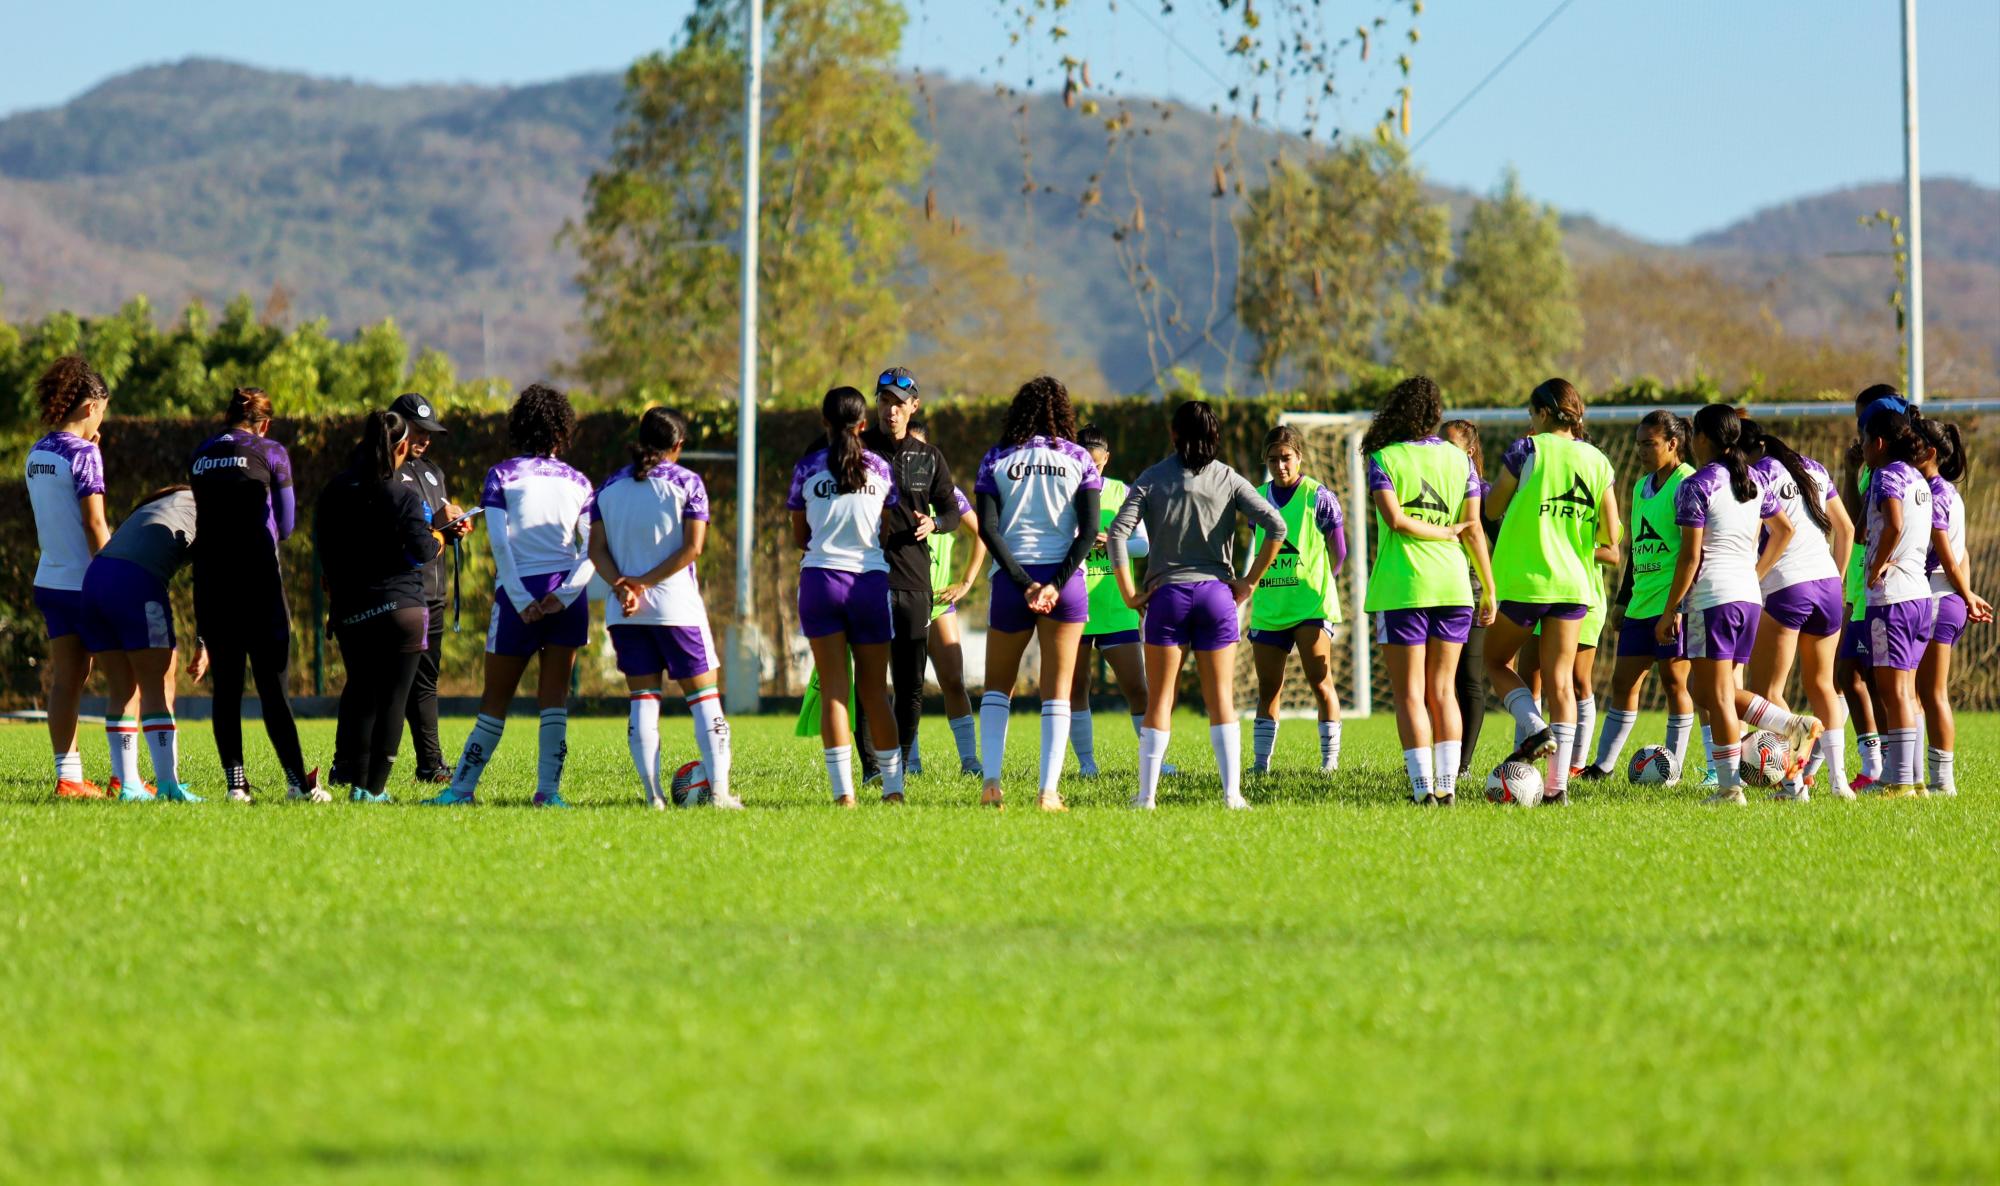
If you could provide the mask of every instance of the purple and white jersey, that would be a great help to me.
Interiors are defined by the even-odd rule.
[[[1816,500],[1823,506],[1837,498],[1836,488],[1826,470],[1815,459],[1800,458],[1814,488],[1801,492],[1789,472],[1774,458],[1764,457],[1751,466],[1754,479],[1777,498],[1781,510],[1796,529],[1785,550],[1761,584],[1764,596],[1803,582],[1842,577],[1842,572],[1832,555],[1827,534],[1821,530],[1806,511],[1806,498]],[[1759,533],[1759,551],[1764,543],[1765,533]]]
[[[100,448],[72,433],[57,430],[36,441],[27,455],[25,477],[40,548],[40,557],[33,584],[39,588],[80,591],[92,554],[85,534],[80,500],[90,495],[103,495],[105,488]]]
[[[1103,477],[1085,449],[1071,441],[1037,435],[1020,444],[994,447],[982,458],[973,492],[997,494],[1001,509],[997,531],[1019,564],[1050,564],[1064,561],[1078,532],[1074,499],[1079,490],[1102,490]]]
[[[1943,478],[1934,476],[1927,480],[1932,493],[1936,519],[1941,519],[1952,553],[1962,568],[1970,562],[1965,539],[1965,510],[1962,498],[1954,485]],[[1934,547],[1927,555],[1927,568],[1932,596],[1937,597],[1956,592]]]
[[[521,455],[490,468],[481,492],[481,506],[488,511],[488,539],[494,555],[499,586],[507,592],[517,613],[533,599],[522,579],[539,575],[560,574],[568,578],[556,591],[567,606],[590,580],[587,552],[589,521],[587,513],[593,491],[588,479],[568,464],[551,457]]]
[[[956,510],[961,517],[974,513],[972,504],[962,489],[954,486],[953,494]]]
[[[1932,498],[1931,488],[1921,473],[1905,462],[1895,461],[1872,473],[1867,498],[1867,573],[1871,580],[1876,567],[1886,560],[1891,566],[1880,585],[1869,584],[1866,590],[1866,605],[1877,606],[1930,598],[1931,586],[1926,572],[1931,532],[1948,524]],[[1887,538],[1885,507],[1890,501],[1901,502],[1903,524],[1899,537]]]
[[[842,494],[836,475],[829,469],[829,449],[821,448],[810,453],[796,465],[787,502],[788,509],[805,512],[809,528],[809,542],[800,566],[852,573],[888,572],[889,566],[880,546],[882,508],[899,503],[889,463],[873,451],[862,451],[867,477],[864,487]]]
[[[657,566],[686,544],[686,522],[709,520],[709,503],[705,485],[695,473],[673,462],[661,462],[642,477],[629,465],[612,474],[598,490],[588,511],[594,529],[601,532],[620,573],[640,576]],[[633,624],[690,627],[707,625],[707,616],[693,564],[643,591],[637,612],[627,615],[616,595],[605,599],[606,625]]]
[[[1731,486],[1728,471],[1720,463],[1709,463],[1684,480],[1677,492],[1675,522],[1681,527],[1699,527],[1704,531],[1698,576],[1682,607],[1686,610],[1702,610],[1733,603],[1762,603],[1762,591],[1755,571],[1762,520],[1777,515],[1781,508],[1775,492],[1750,472],[1755,493],[1749,501],[1739,502]]]

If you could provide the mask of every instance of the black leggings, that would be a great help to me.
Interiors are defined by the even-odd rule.
[[[435,602],[429,608],[430,619],[426,650],[419,656],[414,680],[410,688],[406,714],[419,775],[450,769],[442,752],[439,730],[438,682],[444,633],[444,605]]]
[[[917,591],[896,589],[891,591],[893,634],[890,644],[889,680],[899,748],[906,758],[917,738],[921,716],[928,660],[927,643],[931,604],[930,595]],[[857,702],[854,726],[856,744],[861,753],[864,772],[872,777],[876,767],[871,736],[868,732],[863,711]]]
[[[344,774],[353,780],[352,785],[379,794],[386,788],[392,764],[400,747],[407,701],[427,641],[426,612],[421,606],[394,610],[353,624],[337,625],[335,629],[347,675],[338,710],[336,750],[342,757]]]
[[[305,767],[296,726],[287,698],[288,634],[272,634],[260,629],[254,639],[233,634],[226,628],[204,636],[210,657],[213,698],[213,728],[217,752],[225,772],[244,765],[241,714],[246,660],[251,670],[258,694],[265,730],[289,782],[304,783]]]
[[[1454,679],[1455,691],[1463,726],[1459,775],[1463,775],[1471,770],[1486,711],[1487,693],[1484,661],[1485,627],[1474,626],[1461,652]]]

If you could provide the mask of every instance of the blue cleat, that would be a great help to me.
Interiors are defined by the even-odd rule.
[[[165,783],[158,788],[158,798],[165,801],[180,803],[201,803],[205,799],[193,793],[185,783]]]
[[[118,778],[112,778],[110,788],[120,802],[154,802],[158,798],[154,788],[143,784],[138,787],[125,787]]]
[[[1698,789],[1704,789],[1715,788],[1719,786],[1719,776],[1714,766],[1711,764],[1707,767],[1705,777],[1698,785]]]
[[[460,793],[448,787],[443,791],[433,797],[421,801],[423,805],[432,806],[472,806],[477,803],[474,794],[470,792]]]
[[[352,786],[350,790],[350,803],[389,803],[393,801],[386,791],[378,793],[372,793],[359,786]]]
[[[538,792],[534,798],[534,807],[570,808],[569,804],[562,798],[558,792],[551,791],[549,792]]]

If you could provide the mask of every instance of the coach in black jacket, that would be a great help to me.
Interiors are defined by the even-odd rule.
[[[956,531],[959,520],[954,481],[943,453],[933,445],[909,435],[907,428],[920,407],[920,390],[916,378],[900,365],[882,372],[876,384],[876,425],[863,436],[865,446],[889,462],[898,496],[897,504],[883,508],[881,543],[887,561],[892,602],[891,679],[899,745],[906,759],[916,739],[921,712],[927,661],[927,638],[933,603],[928,536]],[[866,775],[874,776],[872,751],[860,746]]]
[[[452,772],[444,757],[439,736],[438,688],[449,576],[449,550],[443,550],[423,568],[423,593],[428,609],[428,646],[421,656],[407,703],[407,717],[416,758],[416,780],[429,783],[448,783]],[[464,513],[447,495],[444,472],[426,454],[435,437],[447,433],[426,396],[407,392],[392,403],[391,410],[407,419],[411,427],[410,455],[397,474],[402,482],[413,485],[447,541],[456,541],[471,531],[471,520],[447,530],[446,525]]]

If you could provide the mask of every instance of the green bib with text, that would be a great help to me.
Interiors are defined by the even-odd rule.
[[[1085,634],[1100,635],[1139,629],[1140,612],[1126,605],[1117,586],[1107,548],[1103,544],[1092,547],[1085,561],[1085,577],[1088,596],[1088,617]],[[1106,477],[1100,497],[1101,513],[1100,531],[1108,531],[1127,495],[1126,483]],[[1135,568],[1135,581],[1140,576]]]
[[[1320,483],[1308,477],[1301,477],[1288,502],[1279,509],[1288,534],[1252,596],[1251,630],[1283,630],[1317,618],[1334,624],[1341,621],[1338,587],[1331,566],[1325,540],[1318,527],[1315,514]],[[1252,553],[1261,551],[1267,536],[1261,525],[1253,530]],[[1258,489],[1260,495],[1275,504],[1273,484],[1268,482]]]
[[[1859,467],[1857,485],[1864,513],[1856,526],[1856,535],[1845,574],[1844,593],[1849,609],[1851,621],[1864,621],[1866,608],[1866,575],[1865,570],[1867,546],[1866,514],[1865,510],[1872,469],[1865,464]]]
[[[1466,554],[1459,540],[1420,540],[1391,530],[1378,507],[1375,513],[1378,539],[1374,566],[1369,576],[1365,607],[1368,612],[1435,607],[1472,606],[1474,601]],[[1405,442],[1387,446],[1369,458],[1390,478],[1395,498],[1407,516],[1435,526],[1448,526],[1460,520],[1470,473],[1470,460],[1464,451],[1454,446]]]
[[[930,535],[925,541],[929,548],[930,562],[930,584],[934,594],[947,589],[954,581],[957,574],[954,567],[956,532]],[[942,604],[933,604],[930,620],[934,620],[945,612],[947,607]]]
[[[1671,588],[1683,535],[1675,520],[1676,497],[1682,482],[1696,471],[1684,461],[1661,482],[1659,488],[1648,496],[1645,489],[1654,476],[1648,475],[1635,485],[1630,520],[1630,551],[1634,585],[1625,615],[1630,618],[1648,618],[1660,616]]]
[[[1612,464],[1595,446],[1551,433],[1533,436],[1534,454],[1505,514],[1493,558],[1497,600],[1531,603],[1587,604],[1591,599],[1593,557],[1602,507],[1613,480]]]

